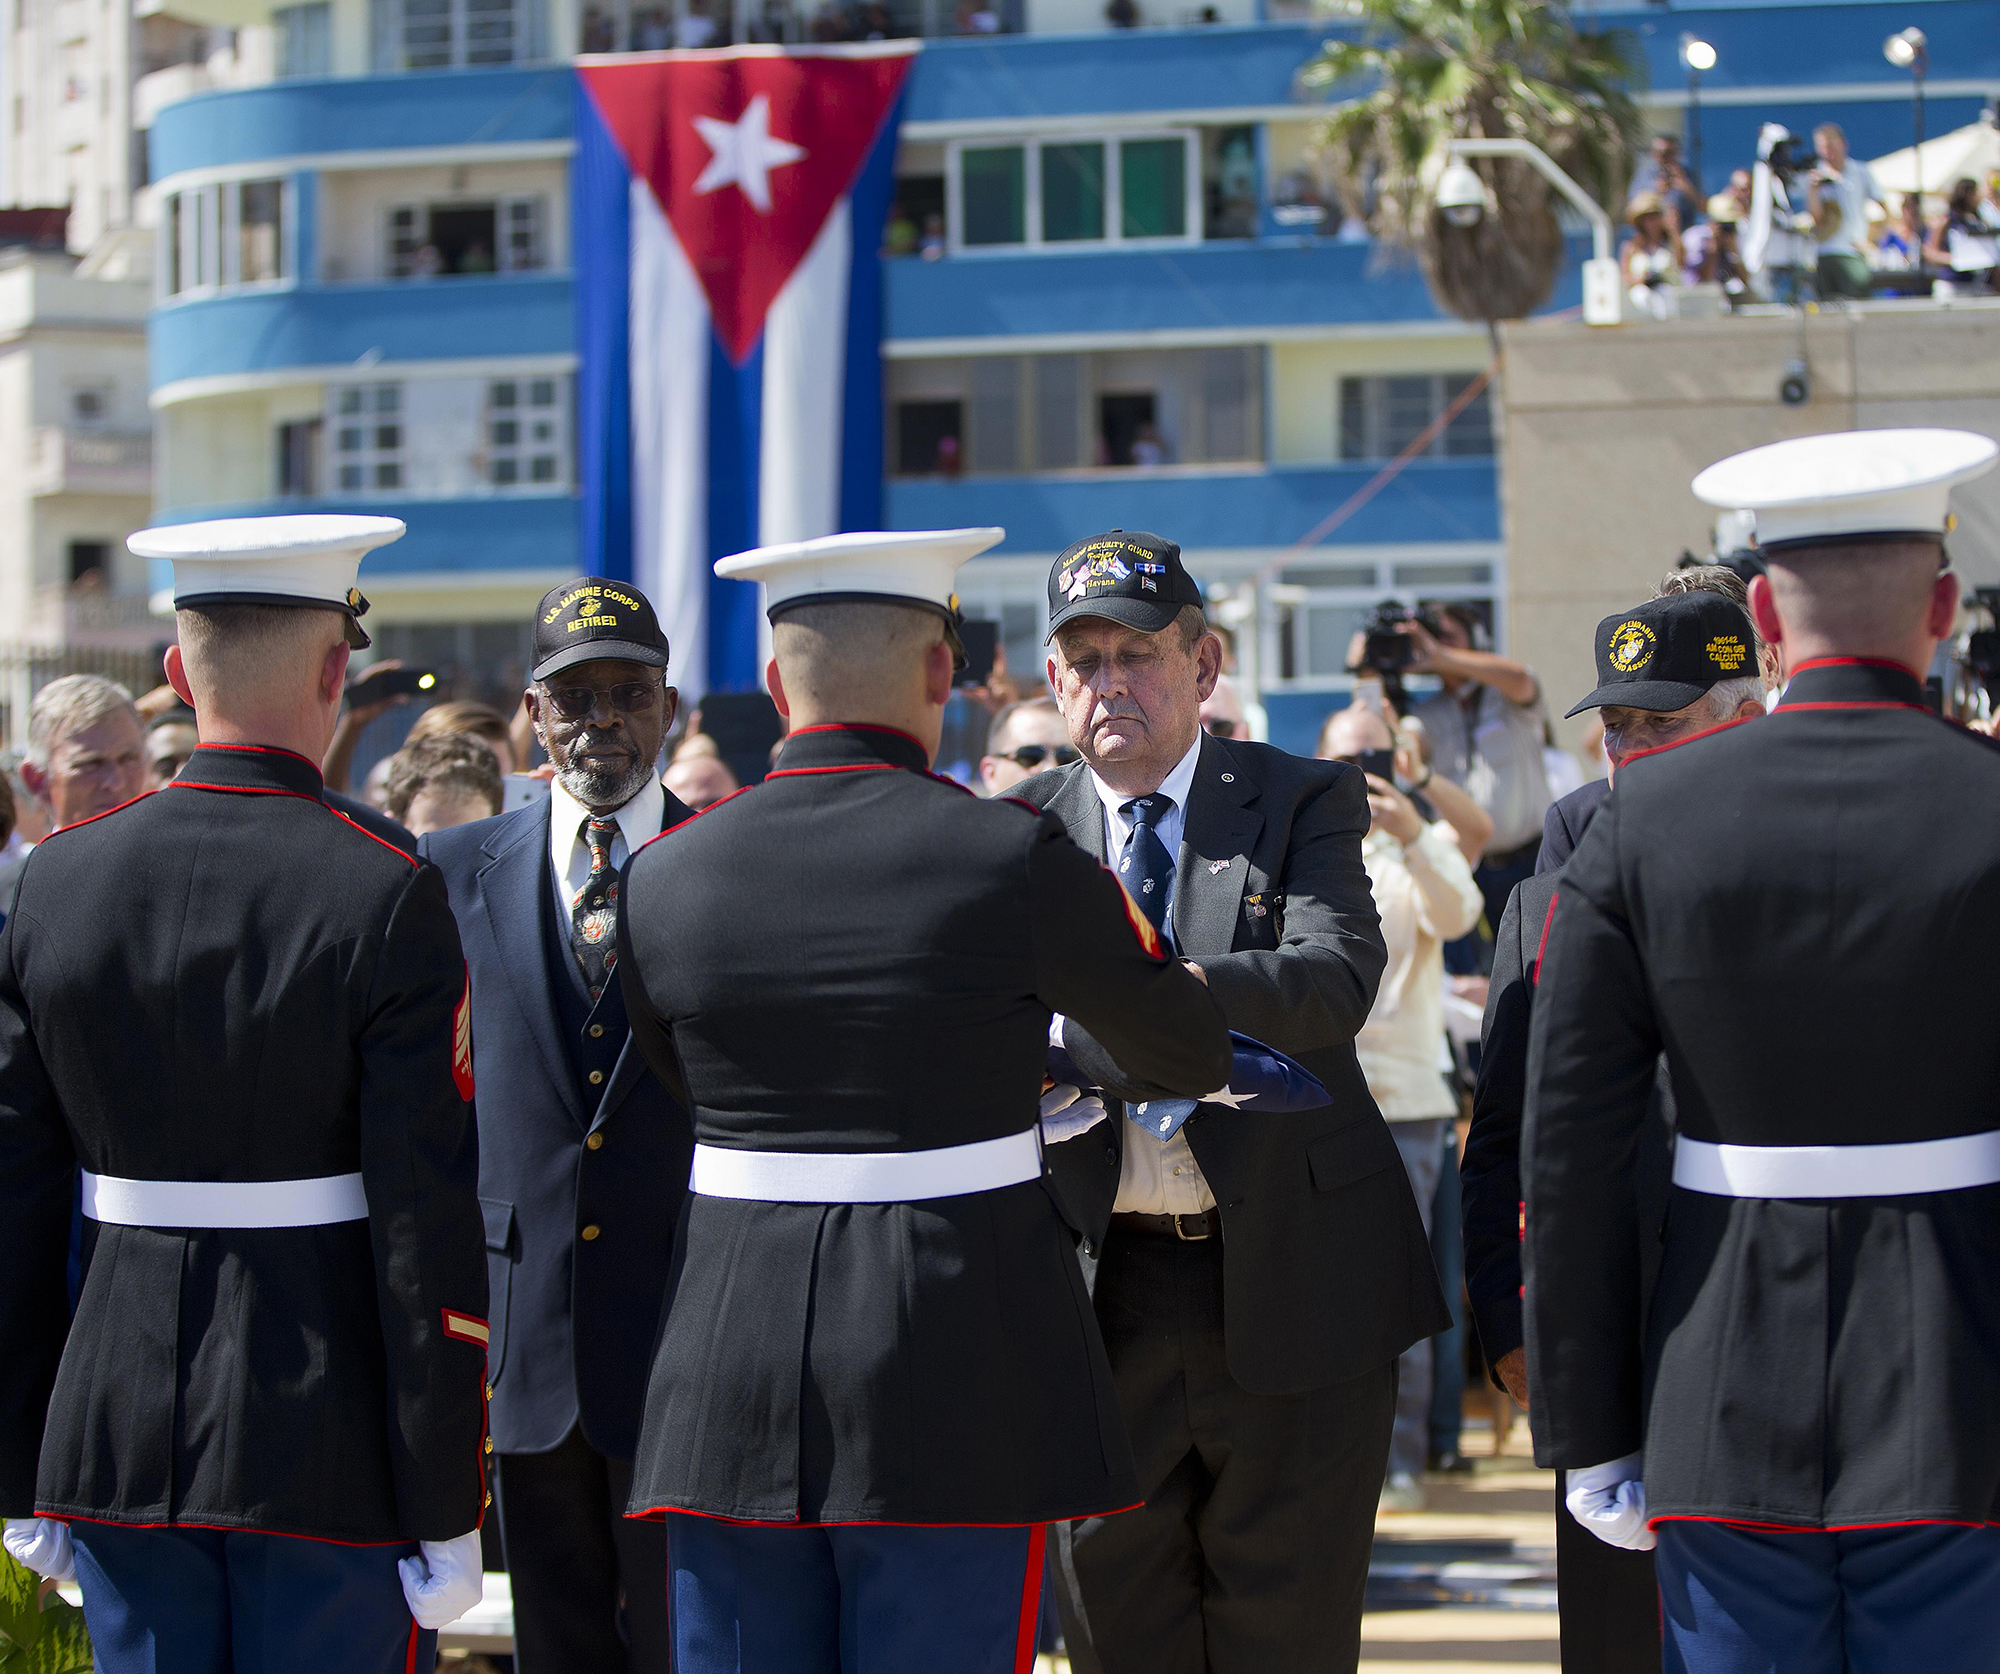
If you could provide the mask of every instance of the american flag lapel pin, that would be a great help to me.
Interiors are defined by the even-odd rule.
[[[1218,874],[1227,868],[1231,863],[1230,859],[1226,858],[1220,860],[1212,861],[1207,868],[1212,876]]]

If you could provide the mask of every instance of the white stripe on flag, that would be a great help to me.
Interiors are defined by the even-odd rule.
[[[631,477],[634,581],[651,600],[672,648],[670,680],[682,690],[684,704],[697,703],[707,690],[707,621],[711,571],[707,545],[707,441],[711,319],[703,289],[644,178],[631,182],[630,355]]]
[[[791,543],[839,531],[845,351],[852,255],[851,199],[841,197],[805,257],[772,304],[766,319],[764,342],[759,544]]]

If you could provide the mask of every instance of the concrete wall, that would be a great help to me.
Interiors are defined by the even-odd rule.
[[[1685,549],[1711,551],[1712,514],[1687,488],[1696,471],[1731,453],[1785,437],[1882,426],[1956,426],[2000,437],[2000,302],[1876,304],[1809,317],[1803,334],[1813,396],[1798,408],[1781,404],[1777,390],[1787,362],[1801,351],[1798,318],[1779,314],[1591,328],[1572,321],[1529,322],[1504,329],[1502,515],[1508,550],[1510,649],[1541,671],[1555,715],[1593,686],[1592,631],[1600,618],[1644,598]],[[1967,586],[2000,584],[2000,473],[1957,492],[1953,559]],[[1565,742],[1574,743],[1580,723],[1557,723]]]

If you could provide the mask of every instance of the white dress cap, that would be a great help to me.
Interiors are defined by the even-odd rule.
[[[403,536],[406,525],[393,517],[315,514],[223,519],[143,529],[127,538],[129,551],[146,559],[169,559],[174,565],[174,604],[178,607],[206,604],[244,603],[333,608],[349,616],[349,643],[361,649],[371,643],[356,621],[369,608],[356,583],[364,554]]]
[[[2000,446],[1984,435],[1961,430],[1908,428],[1842,432],[1790,439],[1736,454],[1704,469],[1692,482],[1694,495],[1713,506],[1754,512],[1758,550],[1869,537],[1912,534],[1942,537],[1949,527],[1948,501],[1951,488],[1992,468]]]
[[[784,610],[815,602],[853,601],[871,597],[926,606],[950,620],[956,612],[955,579],[960,565],[1004,539],[1004,528],[980,527],[937,531],[845,533],[758,548],[717,561],[713,569],[719,577],[763,582],[767,590],[767,612],[774,621]]]

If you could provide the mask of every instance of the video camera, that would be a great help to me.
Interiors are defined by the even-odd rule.
[[[1363,622],[1364,645],[1360,660],[1353,672],[1369,670],[1385,677],[1399,676],[1411,666],[1415,656],[1415,647],[1410,636],[1398,630],[1401,624],[1416,622],[1435,637],[1442,632],[1441,617],[1431,606],[1421,604],[1414,612],[1397,600],[1386,600],[1377,606]]]
[[[1772,140],[1762,159],[1780,182],[1789,189],[1794,181],[1809,176],[1821,165],[1814,145],[1787,131]]]

